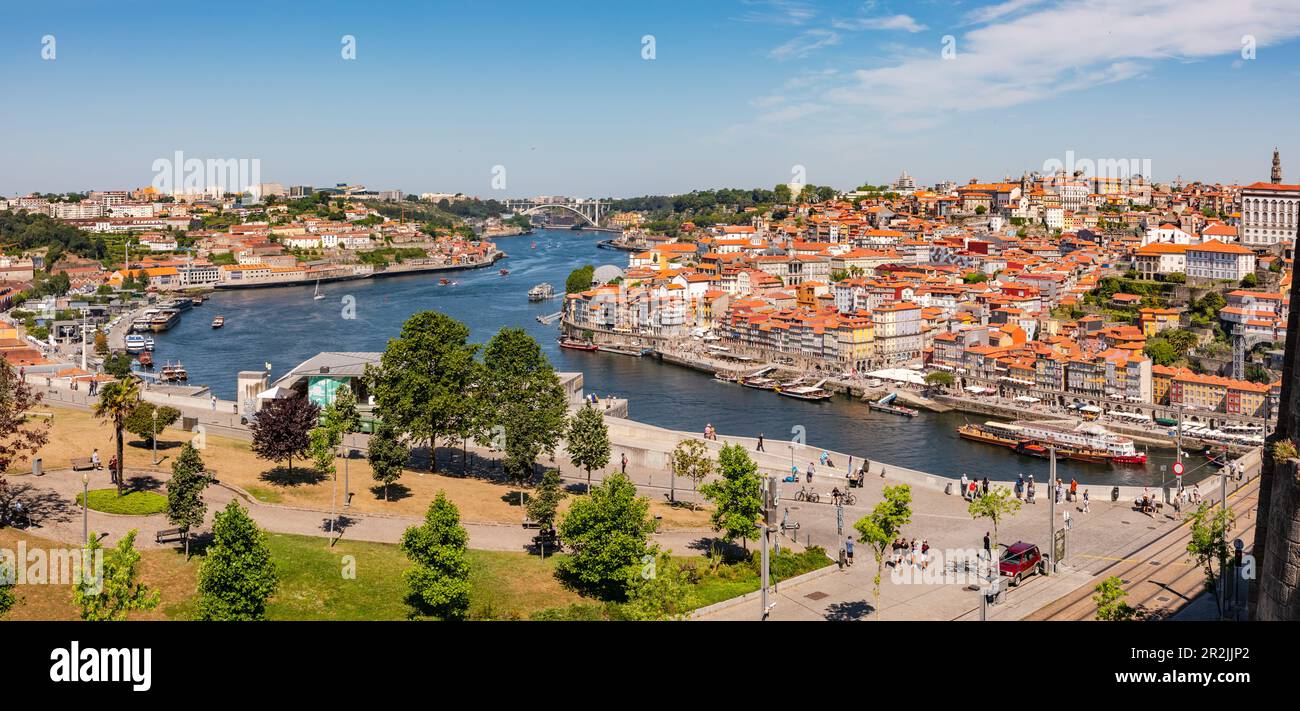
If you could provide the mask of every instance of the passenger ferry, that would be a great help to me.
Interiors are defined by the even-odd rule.
[[[1051,457],[1049,446],[1055,446],[1058,458],[1094,463],[1144,464],[1148,455],[1136,451],[1131,440],[1115,435],[1096,425],[1084,425],[1074,430],[1049,424],[1023,421],[1010,424],[990,421],[982,424],[968,424],[958,428],[959,436],[966,439],[1009,448],[1021,454],[1043,458]]]
[[[774,379],[761,376],[750,376],[741,379],[740,383],[747,387],[765,390],[775,390],[780,384]]]
[[[820,401],[832,398],[832,393],[820,386],[824,385],[825,379],[812,386],[792,385],[788,384],[779,386],[774,388],[777,393],[784,396],[809,401]]]
[[[133,332],[143,332],[152,330],[153,321],[157,314],[159,309],[150,308],[145,310],[136,318],[132,322],[130,329]]]
[[[156,311],[149,323],[149,330],[156,332],[161,332],[169,330],[179,323],[181,318],[181,313],[178,309],[168,308],[163,308]]]
[[[529,290],[528,295],[529,301],[541,301],[549,299],[554,296],[554,289],[550,283],[542,283],[535,286]]]
[[[146,350],[146,341],[144,337],[138,334],[131,334],[126,336],[125,341],[125,348],[128,353],[139,353]]]
[[[1068,451],[1067,458],[1089,461],[1107,461],[1124,464],[1146,464],[1147,454],[1137,451],[1131,439],[1110,432],[1100,425],[1084,424],[1072,429],[1057,425],[1026,421],[1015,422],[1023,437],[1038,443],[1056,445],[1060,454]]]

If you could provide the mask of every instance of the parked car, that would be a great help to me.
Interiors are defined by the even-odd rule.
[[[1046,562],[1041,554],[1037,545],[1021,541],[1017,541],[1006,548],[1001,557],[999,564],[1000,574],[1005,577],[1010,577],[1012,586],[1018,586],[1024,578],[1030,575],[1046,572]]]

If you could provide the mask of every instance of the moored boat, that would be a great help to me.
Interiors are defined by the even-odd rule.
[[[147,368],[151,368],[154,366],[152,355],[149,351],[145,351],[138,354],[138,361],[141,367]]]
[[[818,401],[830,399],[833,393],[819,386],[797,386],[779,386],[774,389],[779,394],[788,397],[809,401]]]
[[[144,337],[138,334],[131,334],[126,336],[125,341],[125,348],[128,353],[139,353],[145,351],[146,346],[146,342]]]
[[[739,383],[747,387],[765,390],[773,390],[779,386],[779,383],[773,379],[761,376],[750,376],[741,379]]]
[[[573,350],[592,351],[597,351],[600,347],[592,343],[573,339],[561,338],[558,342],[560,347]]]
[[[164,364],[159,375],[159,380],[163,382],[179,382],[188,380],[188,373],[178,361],[176,364],[168,363]]]

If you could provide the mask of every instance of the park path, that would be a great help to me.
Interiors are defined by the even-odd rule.
[[[8,477],[29,509],[36,525],[29,529],[30,533],[73,545],[82,541],[83,511],[76,501],[83,488],[82,473],[64,469],[49,471],[39,478],[29,474]],[[259,527],[272,532],[329,538],[332,515],[327,511],[262,503],[235,487],[218,483],[205,489],[204,499],[209,508],[202,530],[209,530],[214,513],[225,508],[231,500],[238,499]],[[138,516],[116,515],[91,510],[85,513],[90,531],[101,533],[107,546],[132,529],[138,530],[137,548],[174,547],[175,544],[157,544],[154,538],[159,531],[173,528],[164,515]],[[396,544],[408,527],[421,525],[423,518],[342,512],[338,517],[340,539]],[[536,532],[518,525],[474,522],[461,522],[469,535],[469,548],[498,551],[527,551]],[[710,532],[704,529],[667,530],[651,537],[663,548],[671,548],[677,555],[701,555]],[[126,471],[128,486],[161,492],[170,472],[139,469]],[[88,486],[91,490],[113,487],[107,470],[88,471]]]

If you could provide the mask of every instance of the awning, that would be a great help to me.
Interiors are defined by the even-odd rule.
[[[283,399],[292,396],[293,391],[287,388],[280,386],[275,386],[260,393],[256,396],[258,400],[271,399]]]

